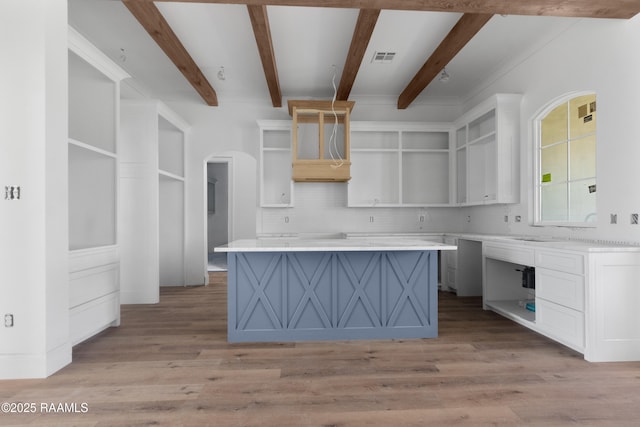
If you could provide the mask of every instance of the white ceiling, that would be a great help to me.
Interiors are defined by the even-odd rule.
[[[155,4],[218,94],[220,108],[233,99],[253,99],[270,104],[270,97],[246,6],[236,5],[173,2],[159,2]],[[336,73],[335,84],[339,83],[358,14],[356,9],[268,6],[268,13],[282,97],[329,98],[333,96],[332,79],[335,64]],[[168,101],[177,100],[203,103],[201,98],[123,4],[118,0],[69,0],[69,23],[135,78],[135,85],[148,96]],[[577,19],[533,16],[503,16],[495,15],[445,68],[452,78],[446,83],[435,80],[418,97],[415,102],[424,102],[448,100],[462,101],[496,77],[497,73],[518,63],[574,23]],[[351,93],[351,98],[372,97],[397,98],[415,74],[461,16],[457,13],[393,11],[382,10]],[[371,60],[375,51],[396,51],[396,57],[391,64],[373,64]],[[216,77],[220,67],[224,67],[226,79],[222,81]]]

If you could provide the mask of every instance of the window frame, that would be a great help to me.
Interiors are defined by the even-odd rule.
[[[532,121],[533,135],[533,172],[534,199],[533,226],[538,226],[543,227],[547,226],[558,227],[591,228],[597,227],[597,211],[598,199],[596,190],[596,206],[595,211],[596,217],[596,221],[542,221],[542,172],[541,157],[542,132],[541,125],[544,118],[555,109],[562,104],[568,103],[575,98],[588,95],[593,95],[597,97],[596,91],[591,90],[566,93],[566,94],[554,99],[544,106],[534,117]],[[596,185],[598,180],[597,165],[597,122],[596,125],[596,170],[595,175]],[[567,170],[570,170],[569,160],[571,159],[567,158]],[[567,140],[570,145],[571,138]],[[571,212],[568,207],[567,213]]]

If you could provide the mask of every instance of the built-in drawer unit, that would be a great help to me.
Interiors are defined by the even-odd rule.
[[[584,268],[584,255],[563,251],[556,251],[544,249],[539,249],[535,251],[536,281],[536,323],[541,332],[579,351],[583,351],[585,339],[584,328],[584,299],[585,291]]]
[[[536,296],[579,311],[584,311],[584,277],[582,276],[555,271],[537,267],[536,270]]]
[[[512,263],[530,266],[534,266],[534,250],[531,248],[525,248],[520,246],[508,244],[501,244],[492,242],[492,243],[485,245],[484,256],[488,258],[496,259]]]
[[[584,257],[580,254],[569,253],[561,251],[552,251],[544,249],[546,250],[536,250],[535,257],[535,266],[568,273],[584,275]]]
[[[545,300],[537,297],[536,302],[536,324],[542,333],[578,351],[583,351],[584,347],[584,329],[585,325],[584,314],[582,311],[574,310]]]

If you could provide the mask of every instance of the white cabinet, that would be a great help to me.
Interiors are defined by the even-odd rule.
[[[640,312],[638,305],[640,298],[640,288],[639,284],[640,270],[640,253],[629,251],[620,252],[613,251],[609,252],[593,253],[588,254],[586,270],[587,277],[585,303],[586,321],[585,325],[587,345],[585,351],[585,359],[592,361],[640,361]]]
[[[161,102],[150,100],[123,100],[121,107],[121,137],[120,170],[119,237],[122,254],[121,271],[121,297],[123,303],[132,304],[157,303],[159,299],[159,285],[184,286],[185,206],[184,151],[188,124]]]
[[[558,258],[573,259],[573,263],[581,265],[583,255],[532,247],[522,244],[485,242],[483,249],[484,263],[484,284],[483,301],[485,308],[489,308],[509,318],[570,347],[580,352],[584,352],[584,314],[583,310],[584,284],[583,271],[571,271],[578,274],[570,274],[562,269],[554,270],[547,267],[557,268],[558,264],[551,265],[545,264],[543,260]],[[535,289],[523,287],[522,271],[526,267],[535,267]],[[532,304],[533,310],[526,309],[526,303]]]
[[[584,327],[584,297],[585,289],[584,266],[584,255],[564,252],[540,249],[536,251],[536,322],[541,332],[579,351],[583,351],[585,346]]]
[[[461,205],[474,205],[498,203],[516,203],[519,198],[519,131],[521,94],[496,94],[467,113],[455,122],[456,190],[456,202]]]
[[[531,244],[516,241],[500,242],[483,242],[483,304],[486,309],[490,309],[583,354],[587,361],[640,361],[640,315],[637,309],[638,281],[640,274],[640,251],[636,248],[620,248],[592,247],[585,243],[571,244],[538,242]],[[535,267],[535,290],[522,287],[521,269],[526,266]],[[535,311],[526,310],[525,303],[535,301]]]
[[[117,238],[118,162],[119,149],[118,132],[119,98],[119,82],[129,76],[73,29],[69,28],[68,74],[69,78],[69,148],[68,152],[69,182],[69,293],[70,339],[74,345],[110,326],[118,325],[120,317],[120,293],[119,285],[120,257]]]
[[[444,251],[442,255],[444,259],[443,268],[445,277],[443,281],[445,288],[455,292],[457,296],[482,296],[482,242],[480,241],[451,236],[445,236],[445,243],[458,246],[456,251]]]
[[[351,122],[351,179],[348,185],[348,205],[354,207],[425,206],[448,206],[451,202],[452,189],[450,184],[451,156],[450,142],[452,126],[447,123],[432,124],[425,123],[371,122]]]
[[[186,191],[185,187],[184,158],[186,135],[189,125],[176,114],[167,108],[164,104],[160,104],[158,119],[158,165],[157,174],[159,199],[158,208],[159,282],[159,286],[185,286],[185,269],[186,223],[185,204]]]
[[[293,206],[292,156],[291,139],[291,121],[266,120],[258,122],[260,133],[260,203],[262,207],[288,207]]]

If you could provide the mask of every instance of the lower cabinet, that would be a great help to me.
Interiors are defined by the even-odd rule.
[[[579,351],[583,351],[584,347],[584,313],[541,298],[536,298],[535,302],[536,312],[535,322],[541,333],[553,339]]]
[[[70,336],[71,344],[75,345],[111,326],[117,326],[120,322],[120,290],[119,279],[120,265],[117,245],[101,247],[71,251],[69,255],[69,302]]]
[[[542,332],[562,343],[580,351],[584,349],[585,342],[584,327],[584,297],[585,291],[584,276],[580,274],[572,274],[565,271],[558,271],[536,266],[536,296],[535,300],[536,312],[536,323]],[[536,251],[536,258],[539,263],[541,257],[555,260],[562,259],[563,254],[559,254]],[[582,265],[582,255],[571,255],[570,258],[574,258]]]
[[[540,242],[531,245],[513,240],[513,243],[497,242],[483,242],[483,306],[573,349],[583,354],[586,360],[595,362],[614,361],[640,361],[640,314],[636,307],[638,291],[637,279],[640,275],[640,251],[636,248],[621,249],[598,247],[591,247],[587,244],[566,245],[566,250],[557,245]],[[522,271],[524,267],[535,267],[535,290],[523,287]]]
[[[470,296],[482,296],[482,242],[477,240],[472,240],[459,237],[445,236],[444,243],[458,246],[457,251],[445,251],[442,255],[444,259],[443,265],[444,277],[443,284],[446,290],[454,291],[458,297]]]

